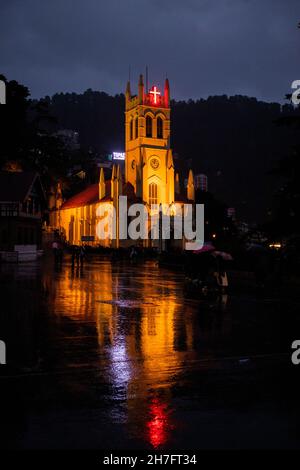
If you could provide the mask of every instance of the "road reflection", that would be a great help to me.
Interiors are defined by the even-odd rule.
[[[166,444],[174,426],[172,422],[172,410],[169,404],[172,388],[179,381],[186,368],[186,361],[195,355],[202,335],[203,343],[207,342],[209,333],[215,339],[217,330],[220,334],[222,330],[214,318],[207,320],[216,324],[206,325],[200,335],[197,318],[198,302],[185,300],[182,275],[160,270],[153,261],[137,266],[112,264],[109,260],[99,260],[85,266],[82,273],[76,273],[67,265],[53,278],[52,273],[44,273],[44,287],[50,294],[53,314],[64,322],[70,320],[81,327],[80,337],[74,339],[77,343],[87,341],[82,332],[89,324],[94,326],[97,337],[97,352],[85,357],[86,353],[82,351],[82,345],[69,357],[72,361],[88,363],[93,367],[100,367],[106,381],[111,388],[110,399],[115,403],[123,403],[120,411],[113,409],[110,415],[112,420],[124,421],[124,401],[126,401],[126,418],[132,433],[139,437],[143,436],[155,448]],[[213,308],[225,312],[227,300],[224,296],[213,304],[211,313],[214,317]],[[208,358],[212,357],[212,352],[207,348],[204,357]]]
[[[151,402],[149,409],[150,418],[147,424],[149,435],[149,440],[151,444],[154,448],[158,448],[162,446],[166,443],[169,425],[168,420],[168,415],[166,409],[166,404],[161,403],[156,399]]]
[[[24,403],[24,413],[29,418],[37,413],[51,414],[51,425],[27,426],[23,446],[44,446],[51,442],[55,446],[73,445],[84,446],[139,446],[158,449],[171,447],[177,441],[184,447],[200,432],[204,443],[207,430],[199,411],[202,405],[206,409],[211,399],[216,407],[226,399],[230,405],[234,393],[229,382],[220,388],[215,383],[229,367],[240,367],[238,359],[246,354],[265,354],[272,347],[275,351],[283,344],[281,312],[274,311],[274,304],[253,298],[230,297],[226,295],[203,299],[191,296],[185,292],[183,275],[159,268],[153,261],[138,265],[112,261],[108,258],[94,256],[80,269],[73,269],[68,257],[58,270],[49,259],[31,266],[0,266],[2,304],[7,306],[0,318],[0,329],[7,344],[14,375],[22,381],[23,388],[15,389],[15,402]],[[198,409],[198,422],[193,413]],[[239,401],[242,394],[236,393]],[[7,395],[12,394],[8,386]]]

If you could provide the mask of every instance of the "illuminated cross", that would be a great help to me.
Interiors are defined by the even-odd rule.
[[[150,94],[154,95],[153,96],[154,102],[154,104],[157,104],[157,95],[158,97],[161,93],[158,91],[156,86],[153,86],[151,92],[150,90]]]

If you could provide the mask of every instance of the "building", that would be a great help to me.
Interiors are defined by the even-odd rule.
[[[41,247],[42,229],[42,213],[46,207],[46,201],[43,189],[38,174],[33,172],[8,172],[2,171],[0,174],[0,254],[1,260],[8,261],[18,261],[34,259],[38,256],[38,252]]]
[[[174,202],[175,198],[174,175],[174,166],[172,152],[170,148],[170,93],[168,79],[165,83],[164,94],[163,96],[155,85],[149,92],[145,92],[142,75],[140,77],[137,96],[132,96],[129,82],[126,91],[125,132],[126,150],[125,173],[126,179],[134,188],[136,195],[141,198],[147,203],[160,203],[164,202],[170,204]]]
[[[54,135],[54,136],[59,138],[64,144],[66,148],[72,151],[75,151],[80,149],[79,138],[79,133],[76,131],[69,129],[62,129],[57,131]]]
[[[205,192],[209,191],[208,190],[208,179],[207,175],[203,174],[196,174],[194,178],[195,182],[195,189],[198,190]]]
[[[58,188],[55,198],[51,204],[51,224],[53,228],[59,229],[69,244],[79,244],[86,240],[99,245],[120,247],[120,241],[117,234],[115,239],[99,239],[97,232],[97,224],[99,220],[99,207],[105,205],[109,212],[109,207],[114,207],[118,211],[118,201],[120,195],[127,195],[128,205],[137,202],[143,203],[150,212],[150,206],[163,204],[169,207],[189,201],[194,203],[195,193],[193,173],[190,169],[186,194],[181,194],[179,175],[175,173],[172,151],[170,147],[170,90],[168,78],[165,80],[164,94],[155,85],[149,90],[145,89],[142,74],[139,79],[137,96],[132,94],[129,81],[126,88],[125,127],[125,169],[123,173],[120,166],[115,159],[109,178],[105,178],[103,168],[100,169],[99,183],[90,186],[83,191],[63,202],[61,187]],[[149,240],[145,245],[149,246]]]
[[[236,219],[236,209],[234,207],[230,207],[228,208],[227,209],[227,217],[231,219],[233,221],[237,220]]]

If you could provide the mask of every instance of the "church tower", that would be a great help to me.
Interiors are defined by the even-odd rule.
[[[129,81],[126,90],[125,148],[126,154],[125,180],[133,185],[137,196],[148,204],[173,203],[175,198],[174,193],[174,166],[172,154],[170,147],[170,97],[169,82],[166,78],[163,95],[155,84],[150,90],[145,89],[142,75],[140,75],[137,95],[132,95]]]

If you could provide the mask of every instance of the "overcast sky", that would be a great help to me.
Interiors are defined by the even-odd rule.
[[[0,71],[10,80],[15,79],[29,87],[34,98],[63,91],[81,92],[89,88],[115,94],[124,91],[130,63],[132,83],[136,81],[139,73],[149,66],[149,83],[161,85],[167,73],[170,80],[172,97],[176,99],[200,98],[218,94],[243,94],[270,101],[282,101],[293,80],[300,79],[300,30],[296,27],[300,19],[300,0],[65,0],[0,0]]]

